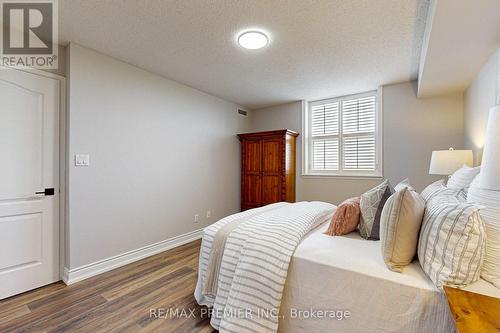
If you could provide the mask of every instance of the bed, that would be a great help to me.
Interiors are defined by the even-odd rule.
[[[212,325],[222,332],[272,332],[277,330],[281,332],[454,332],[454,326],[444,294],[436,288],[421,269],[419,263],[415,261],[404,269],[402,273],[391,272],[385,265],[381,255],[380,242],[364,240],[356,232],[343,236],[331,237],[323,234],[327,227],[332,212],[329,204],[300,204],[277,204],[271,207],[240,213],[222,220],[206,229],[200,255],[200,267],[199,278],[195,294],[198,303],[217,309],[217,299],[203,294],[209,250],[208,242],[222,226],[239,219],[252,223],[252,215],[259,214],[267,220],[280,210],[295,214],[299,206],[304,211],[296,216],[311,215],[308,225],[310,229],[304,234],[284,268],[286,273],[282,293],[278,294],[280,312],[276,319],[276,326],[264,327],[268,323],[260,322],[248,324],[243,321],[234,321],[228,325],[221,325],[220,318],[212,317]],[[235,294],[233,290],[226,290],[233,280],[238,278],[238,274],[221,278],[219,294],[223,294],[221,308],[239,309],[232,304],[229,295]],[[481,280],[466,288],[469,290],[500,297],[500,291],[489,283]],[[237,257],[230,250],[227,255],[235,257],[229,264],[238,262],[247,249],[242,244]],[[261,304],[252,295],[236,289],[236,295]],[[242,240],[238,232],[231,232],[230,236]]]
[[[327,227],[325,223],[305,237],[295,251],[290,265],[281,306],[281,313],[284,317],[279,322],[279,332],[454,332],[454,326],[444,294],[435,287],[416,261],[406,267],[402,273],[391,272],[385,265],[381,255],[380,242],[363,240],[356,232],[345,236],[330,237],[323,234]],[[340,320],[336,318],[291,318],[290,312],[308,308],[343,311],[348,310],[351,318]],[[465,289],[500,298],[500,290],[482,279]]]

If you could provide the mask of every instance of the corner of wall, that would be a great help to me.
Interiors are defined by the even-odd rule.
[[[499,46],[479,71],[469,86],[464,93],[464,144],[467,149],[473,149],[475,156],[475,165],[479,165],[481,161],[481,157],[484,144],[485,134],[489,111],[492,106],[500,104],[500,48]]]
[[[64,238],[64,245],[63,249],[64,253],[63,272],[62,278],[66,284],[67,271],[67,267],[70,267],[70,227],[69,202],[70,198],[69,193],[70,186],[69,182],[70,170],[69,164],[70,140],[70,99],[71,63],[71,43],[69,43],[64,50],[65,54],[65,60],[66,86],[65,95],[64,124],[64,140],[65,144],[63,157],[65,158],[61,163],[61,167],[63,167],[65,181],[64,186],[65,186],[64,211],[64,220],[63,224],[64,232],[63,236]]]
[[[496,69],[497,73],[496,78],[496,104],[499,105],[500,105],[500,45],[497,49],[496,54],[496,59],[497,57],[496,64]]]

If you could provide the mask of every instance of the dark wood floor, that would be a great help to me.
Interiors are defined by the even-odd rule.
[[[202,314],[203,310],[197,304],[193,296],[197,275],[198,257],[200,241],[196,241],[80,282],[67,286],[61,282],[53,284],[0,301],[0,332],[213,332],[207,316]],[[155,314],[162,314],[161,318],[155,318]],[[189,316],[193,310],[196,316]]]

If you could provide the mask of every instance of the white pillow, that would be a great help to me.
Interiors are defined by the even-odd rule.
[[[408,177],[397,184],[394,188],[395,192],[398,192],[402,190],[406,187],[410,190],[413,191],[415,190],[410,184]]]
[[[481,266],[484,258],[486,234],[484,223],[481,218],[479,211],[482,207],[476,204],[455,202],[456,203],[442,203],[437,200],[427,204],[421,229],[418,246],[418,258],[423,270],[439,289],[444,285],[463,287],[474,282],[479,279]]]
[[[423,198],[426,202],[438,193],[443,190],[446,189],[445,180],[441,179],[427,186],[421,193],[422,198]]]
[[[484,221],[487,235],[486,244],[486,252],[483,267],[482,265],[481,274],[482,278],[490,282],[498,288],[500,288],[500,191],[481,189],[474,186],[471,186],[468,193],[467,200],[472,203],[478,203],[486,207],[479,212]]]
[[[467,194],[465,189],[451,189],[445,187],[445,188],[437,192],[428,199],[426,203],[428,205],[432,205],[438,203],[444,204],[445,203],[455,203],[453,204],[466,203],[467,201]]]
[[[467,194],[465,189],[457,189],[447,188],[443,179],[433,183],[428,186],[422,191],[421,195],[424,200],[428,204],[432,201],[438,201],[442,203],[467,202]]]
[[[466,189],[470,187],[473,180],[478,175],[480,171],[480,167],[473,168],[466,165],[463,165],[460,169],[454,172],[449,179],[447,185],[448,188],[456,189],[460,189],[464,188]]]

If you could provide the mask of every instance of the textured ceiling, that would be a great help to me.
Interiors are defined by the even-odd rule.
[[[286,1],[272,0],[184,0],[176,1],[154,0],[133,1],[117,0],[59,0],[59,24],[62,43],[73,41],[142,68],[251,109],[302,99],[312,100],[373,89],[380,85],[416,79],[428,4],[428,0],[290,0]],[[237,32],[250,28],[260,28],[270,33],[271,43],[267,48],[257,51],[243,50],[234,43]]]

